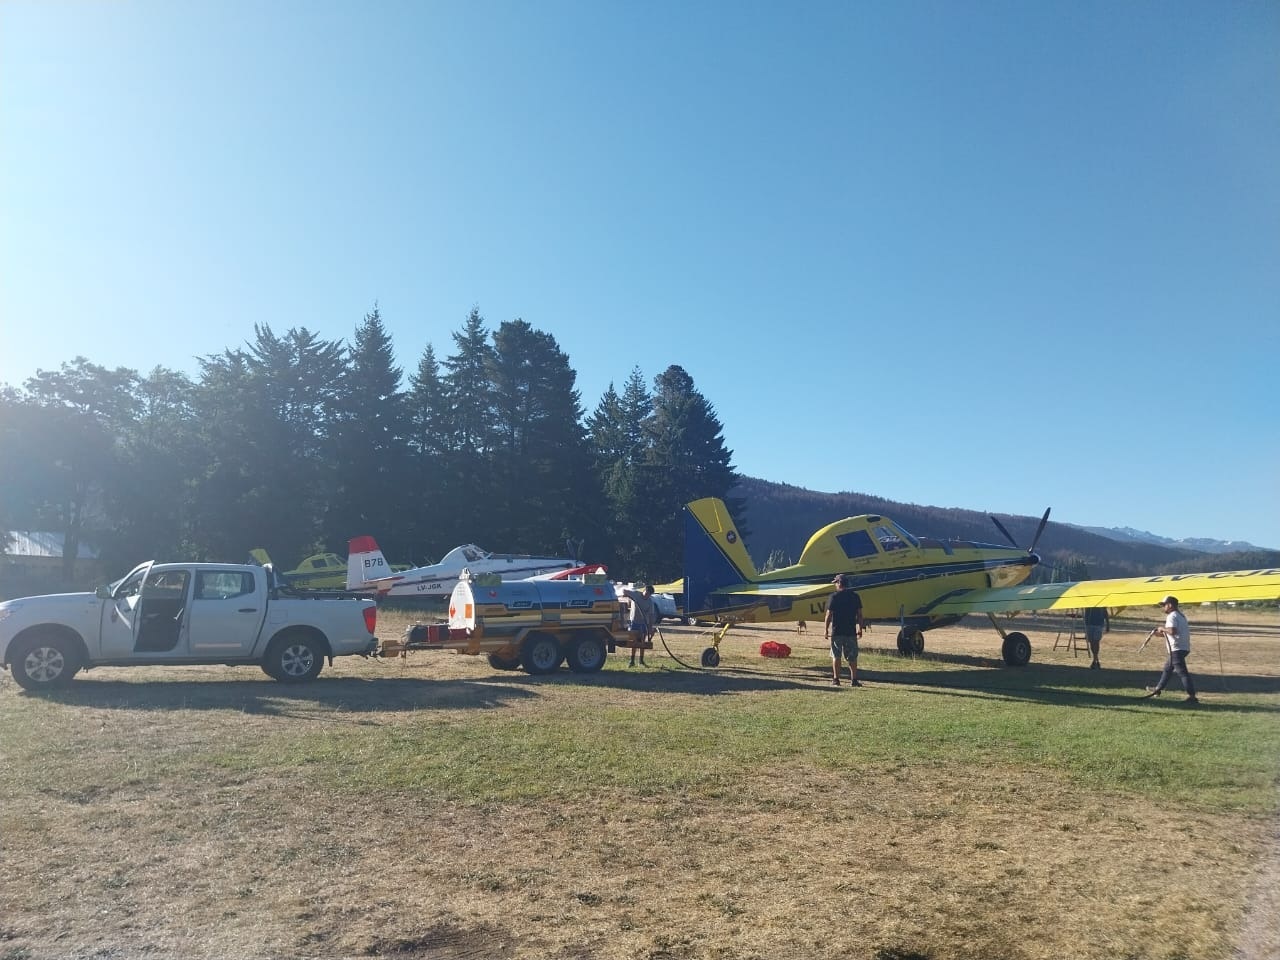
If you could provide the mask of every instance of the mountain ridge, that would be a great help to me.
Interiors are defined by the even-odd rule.
[[[1070,524],[1080,529],[1124,542],[1133,541],[1151,543],[1209,553],[1233,553],[1270,551],[1275,548],[1260,547],[1247,541],[1227,540],[1220,540],[1209,538],[1171,538],[1130,527],[1101,527]]]

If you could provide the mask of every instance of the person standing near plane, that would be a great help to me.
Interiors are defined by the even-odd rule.
[[[824,638],[829,638],[832,661],[832,685],[840,686],[840,670],[842,656],[849,662],[850,686],[862,686],[857,677],[858,642],[864,631],[864,623],[861,598],[852,588],[852,577],[842,573],[836,577],[837,590],[830,598],[827,604]]]
[[[1110,630],[1109,613],[1107,607],[1090,607],[1084,609],[1083,618],[1087,643],[1092,656],[1091,669],[1100,669],[1099,653],[1102,634]]]
[[[1190,651],[1190,635],[1188,621],[1179,609],[1177,598],[1171,595],[1166,597],[1160,602],[1166,616],[1164,626],[1155,628],[1155,632],[1165,639],[1168,656],[1161,675],[1154,687],[1147,687],[1144,697],[1158,697],[1167,684],[1172,673],[1177,673],[1187,695],[1185,703],[1195,706],[1199,703],[1193,681],[1186,667],[1186,658]]]
[[[652,584],[647,584],[642,592],[631,589],[624,589],[623,593],[631,602],[631,614],[629,628],[632,643],[630,667],[636,666],[636,652],[638,647],[640,665],[645,665],[644,655],[645,643],[652,640],[656,630],[657,612],[653,599],[654,589]]]

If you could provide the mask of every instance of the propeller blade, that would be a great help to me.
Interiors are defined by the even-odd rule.
[[[1033,553],[1040,537],[1046,527],[1051,508],[1047,508],[1041,520],[1031,544],[1028,548],[1028,554]]]
[[[994,515],[990,515],[990,518],[1004,536],[1015,548],[1019,547],[1018,543],[1014,539],[1007,530]]]

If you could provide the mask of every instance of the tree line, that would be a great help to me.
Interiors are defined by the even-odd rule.
[[[649,384],[635,367],[617,391],[612,382],[589,416],[583,408],[574,370],[553,336],[517,318],[490,329],[476,308],[452,336],[453,351],[441,359],[428,344],[407,382],[376,304],[346,341],[323,339],[302,326],[278,334],[263,323],[243,346],[200,358],[196,377],[159,366],[144,376],[128,368],[107,369],[79,356],[56,371],[39,371],[21,387],[0,386],[0,530],[47,530],[64,535],[64,579],[69,580],[80,543],[96,545],[104,570],[122,572],[143,559],[243,560],[252,547],[264,546],[283,569],[314,551],[345,554],[349,537],[372,533],[392,562],[430,563],[461,542],[503,552],[560,553],[568,549],[626,579],[669,579],[680,575],[682,504],[702,496],[727,497],[737,478],[716,412],[681,366],[670,365]]]

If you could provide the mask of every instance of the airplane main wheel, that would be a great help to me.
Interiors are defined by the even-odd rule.
[[[913,627],[904,627],[899,632],[897,638],[898,651],[905,656],[919,655],[923,653],[925,644],[923,631]]]
[[[527,636],[522,647],[521,662],[527,672],[534,675],[550,673],[558,669],[564,658],[564,654],[556,637],[548,633],[534,632]]]
[[[713,668],[719,665],[720,659],[718,651],[715,647],[708,647],[703,652],[701,656],[701,666],[708,668]]]
[[[1003,658],[1006,664],[1012,666],[1025,666],[1031,658],[1031,644],[1026,635],[1020,632],[1012,632],[1006,635],[1002,647]]]

